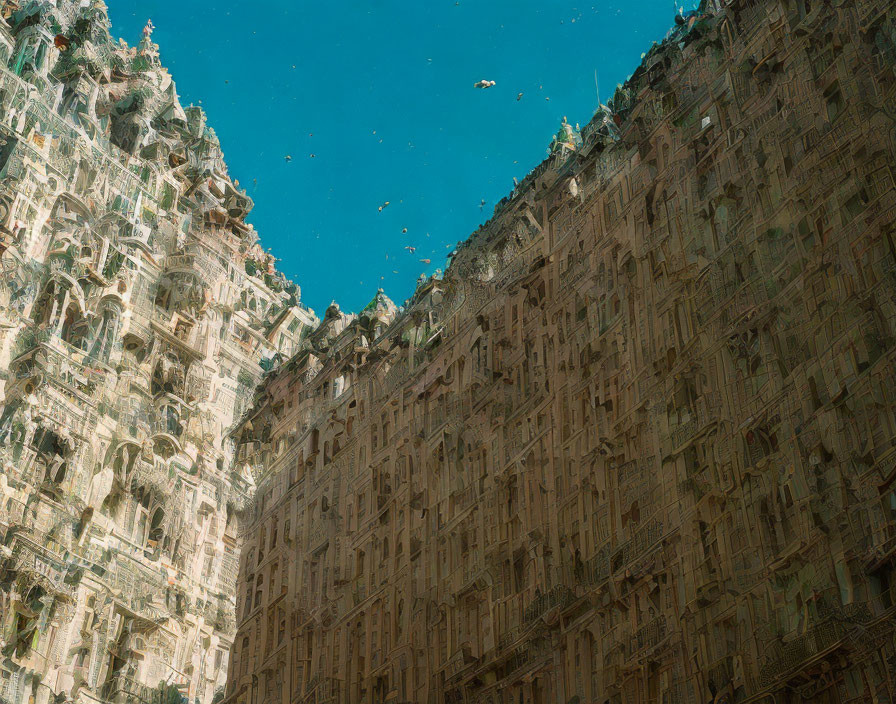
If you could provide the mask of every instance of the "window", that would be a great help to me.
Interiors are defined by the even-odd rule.
[[[264,574],[259,574],[257,578],[256,585],[256,589],[254,607],[257,608],[260,606],[262,599],[262,588],[264,581]]]

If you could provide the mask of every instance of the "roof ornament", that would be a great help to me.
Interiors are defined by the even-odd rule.
[[[574,129],[567,121],[567,119],[564,115],[562,123],[548,150],[550,154],[565,150],[572,151],[576,151],[580,138],[578,129]]]

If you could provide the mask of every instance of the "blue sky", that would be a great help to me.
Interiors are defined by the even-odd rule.
[[[221,141],[231,173],[256,201],[251,221],[285,273],[302,288],[302,300],[320,315],[333,299],[345,310],[360,310],[381,286],[400,305],[413,291],[418,275],[444,266],[446,253],[489,218],[495,203],[511,191],[514,176],[521,178],[540,162],[563,117],[585,125],[596,108],[595,70],[603,100],[636,68],[642,54],[674,24],[674,4],[668,0],[619,1],[587,3],[546,0],[336,0],[332,2],[168,0],[107,0],[114,34],[136,45],[147,18],[153,18],[163,63],[170,69],[184,105],[201,103]],[[495,80],[496,86],[482,91],[472,86],[481,79]]]

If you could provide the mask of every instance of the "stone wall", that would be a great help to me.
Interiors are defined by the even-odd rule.
[[[253,203],[228,175],[219,144],[200,109],[180,106],[173,81],[160,63],[150,24],[137,48],[112,41],[102,1],[0,2],[0,366],[3,370],[0,433],[0,701],[16,704],[58,702],[210,702],[223,687],[235,624],[233,595],[238,562],[239,515],[253,493],[251,478],[234,469],[228,431],[245,410],[265,370],[298,349],[301,335],[319,323],[299,302],[299,289],[277,272],[244,219]]]
[[[239,455],[260,487],[247,512],[237,588],[237,629],[226,697],[229,703],[346,702],[619,703],[888,701],[896,695],[896,490],[896,365],[896,193],[893,166],[896,155],[896,7],[886,0],[706,2],[685,16],[576,138],[565,124],[548,159],[500,206],[494,218],[457,251],[443,279],[425,279],[401,311],[381,293],[356,317],[331,308],[303,351],[269,377],[253,409],[235,433]]]

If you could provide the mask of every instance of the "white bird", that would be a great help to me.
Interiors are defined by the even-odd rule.
[[[406,246],[405,248],[408,252],[412,254],[416,251],[416,247],[412,246]]]
[[[387,207],[388,207],[390,203],[389,201],[385,201],[380,207],[379,205],[378,211],[382,211]]]
[[[495,83],[497,82],[490,80],[483,79],[474,84],[474,87],[481,89],[489,88],[497,84]]]

